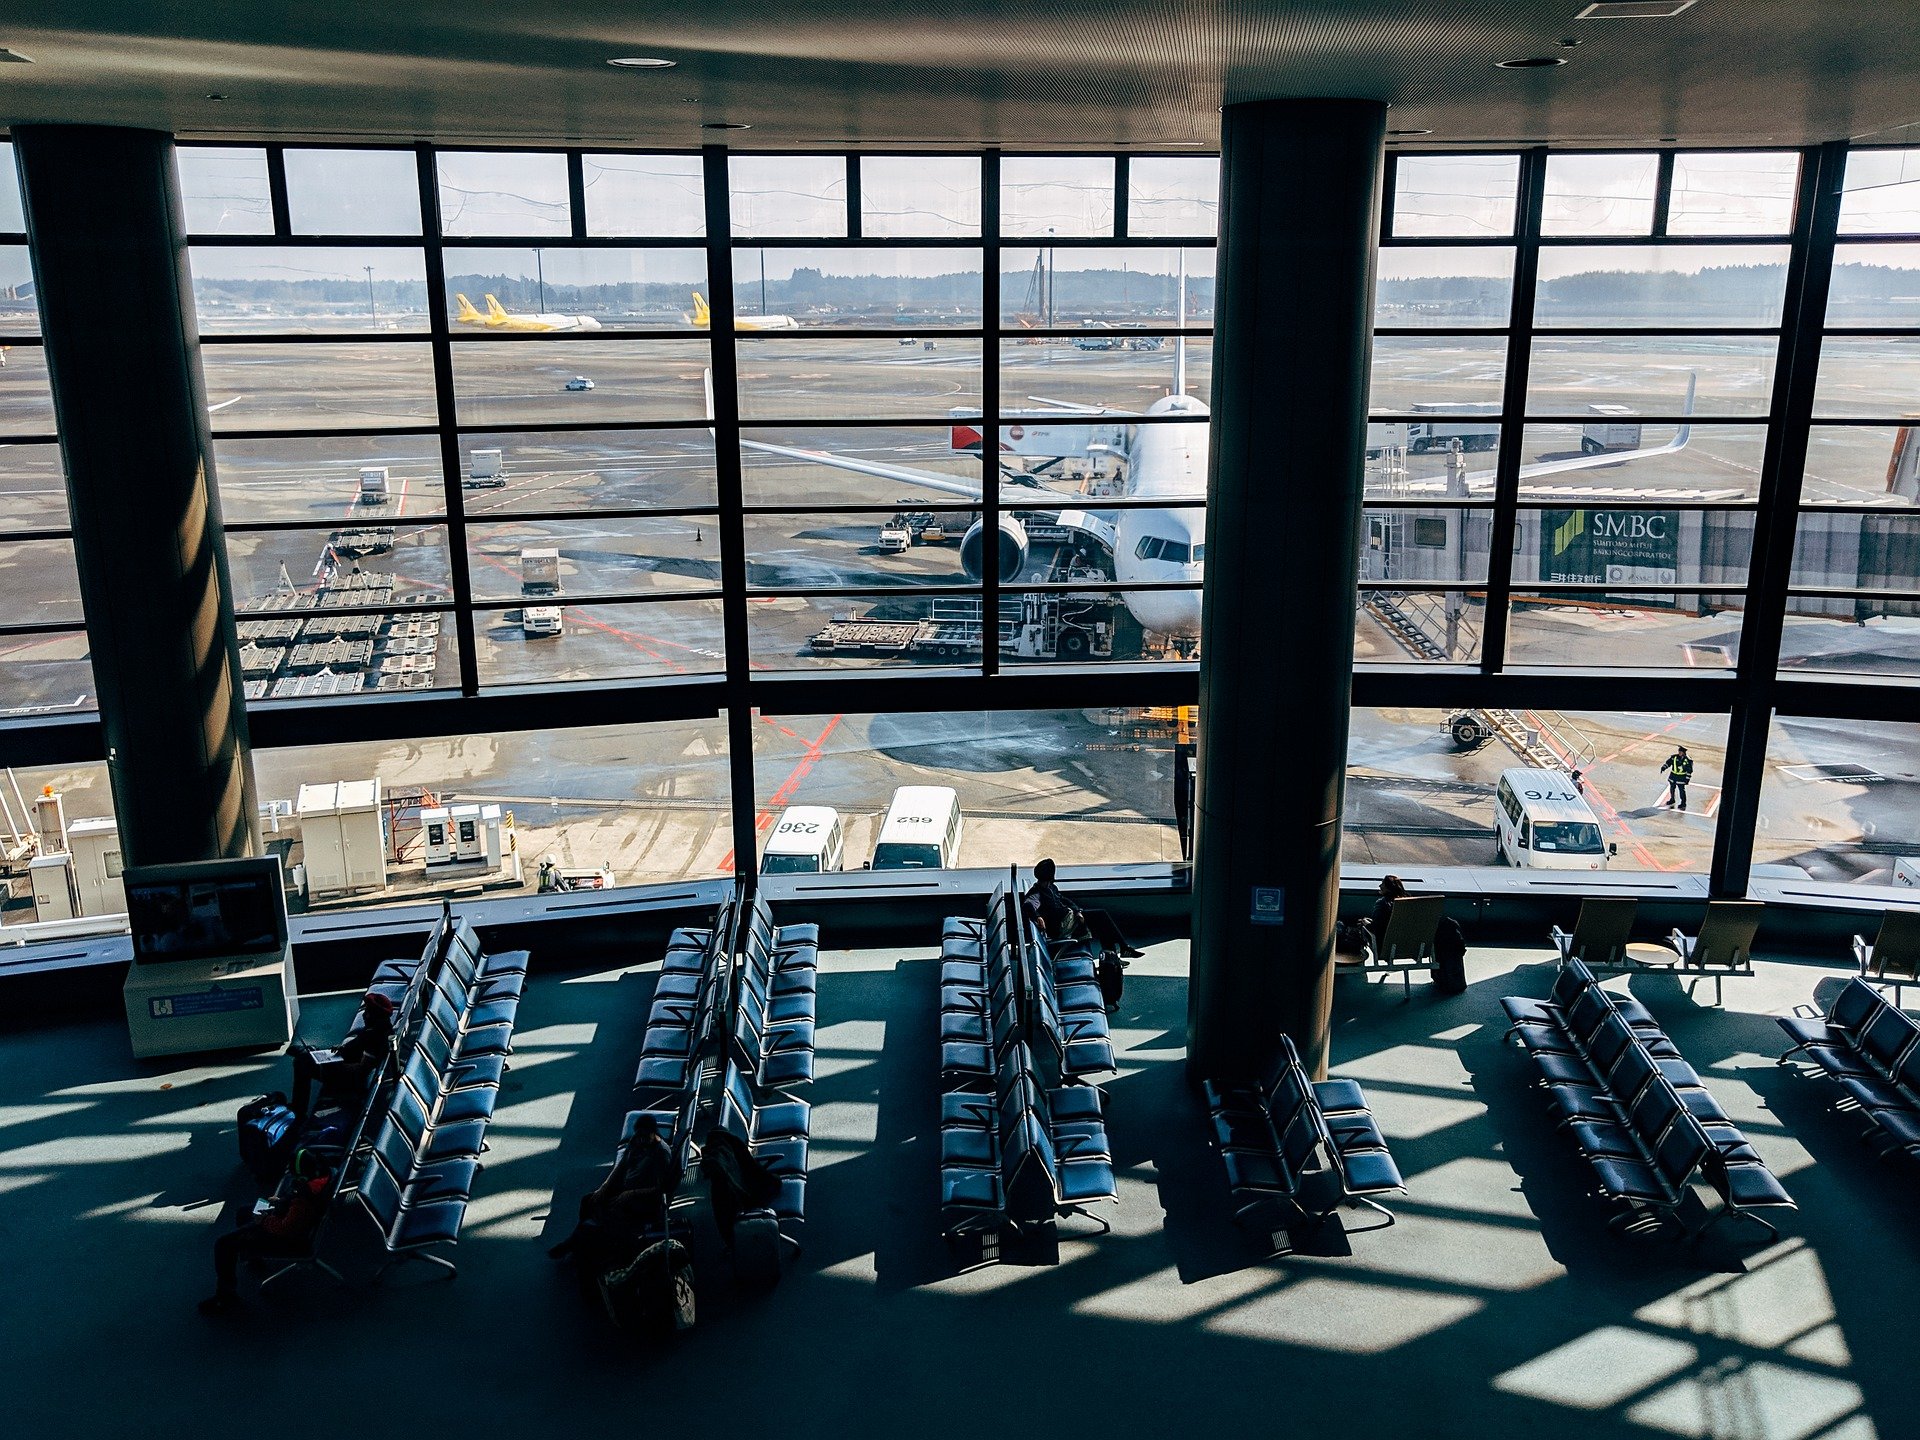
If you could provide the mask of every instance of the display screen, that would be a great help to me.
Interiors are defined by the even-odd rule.
[[[181,873],[184,867],[140,875],[130,872],[126,879],[127,908],[136,959],[145,962],[220,959],[279,951],[285,940],[285,927],[278,863],[242,862],[222,874],[212,866],[192,868],[202,873]]]

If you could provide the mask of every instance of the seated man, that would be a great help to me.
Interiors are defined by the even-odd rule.
[[[634,1132],[603,1183],[580,1201],[578,1224],[565,1240],[548,1251],[553,1259],[566,1259],[578,1251],[601,1248],[607,1240],[637,1241],[662,1219],[680,1180],[675,1158],[650,1114],[638,1118]]]
[[[319,1050],[297,1045],[290,1050],[293,1067],[291,1106],[302,1119],[308,1114],[309,1093],[317,1089],[319,1095],[356,1098],[364,1094],[370,1078],[390,1049],[394,1034],[394,1004],[386,994],[370,990],[361,1002],[361,1027],[332,1050]]]
[[[1113,951],[1126,958],[1137,958],[1143,953],[1131,946],[1110,916],[1104,910],[1083,910],[1068,899],[1055,883],[1056,867],[1052,858],[1043,858],[1033,866],[1034,880],[1023,900],[1024,907],[1044,934],[1052,940],[1068,940],[1085,936],[1091,938],[1105,950]]]
[[[332,1191],[332,1175],[319,1151],[303,1147],[293,1154],[286,1195],[273,1198],[266,1212],[219,1237],[214,1245],[217,1292],[199,1303],[200,1312],[213,1316],[231,1309],[237,1302],[237,1269],[242,1258],[277,1256],[296,1257],[309,1252]]]

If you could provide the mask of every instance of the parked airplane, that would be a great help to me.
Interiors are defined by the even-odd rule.
[[[1064,496],[1024,472],[1001,468],[997,558],[1001,583],[1017,581],[1025,566],[1030,546],[1026,527],[1011,511],[1048,515],[1060,527],[1081,532],[1111,553],[1115,581],[1129,610],[1149,634],[1181,638],[1199,636],[1205,556],[1205,506],[1211,428],[1205,423],[1135,424],[1127,453],[1129,482],[1124,499],[1162,503],[1116,507],[1101,514],[1060,506]],[[743,439],[743,448],[907,484],[979,504],[983,488],[978,482],[911,467]],[[1691,424],[1682,422],[1671,442],[1661,446],[1521,465],[1519,480],[1673,454],[1690,443]],[[1185,340],[1177,340],[1173,392],[1148,406],[1144,417],[1207,417],[1208,404],[1187,393]],[[1126,412],[1029,396],[1045,409],[1001,413],[1004,424],[1034,419],[1061,421],[1074,417],[1124,419]],[[987,553],[982,520],[977,520],[962,539],[960,561],[971,579],[983,577]],[[1467,494],[1492,491],[1493,470],[1461,476]],[[1692,415],[1697,377],[1690,376],[1682,416]],[[1183,587],[1160,590],[1127,588],[1155,584]]]
[[[554,313],[517,313],[505,311],[493,294],[484,295],[486,310],[484,314],[476,309],[464,294],[456,294],[457,309],[454,319],[458,323],[519,332],[560,332],[601,329],[599,321],[592,316]]]
[[[801,328],[799,321],[792,316],[781,314],[735,314],[734,327],[737,332],[790,330]],[[705,298],[698,292],[693,292],[693,312],[684,318],[695,328],[708,330],[711,326],[711,311]]]

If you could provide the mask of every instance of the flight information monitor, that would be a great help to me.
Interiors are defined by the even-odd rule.
[[[278,953],[286,944],[287,924],[279,860],[270,857],[127,869],[123,878],[135,959],[140,962],[201,961],[232,959]]]

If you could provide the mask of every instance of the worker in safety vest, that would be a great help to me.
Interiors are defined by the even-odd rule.
[[[1687,787],[1693,776],[1694,763],[1689,756],[1685,745],[1676,747],[1676,752],[1667,758],[1662,767],[1662,772],[1668,778],[1668,795],[1663,804],[1683,811],[1687,809]]]

